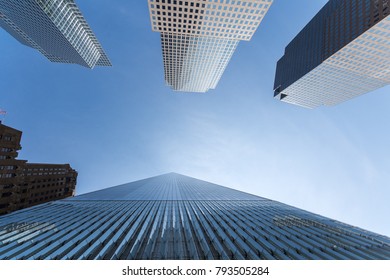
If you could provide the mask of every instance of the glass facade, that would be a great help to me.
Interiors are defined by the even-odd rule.
[[[52,62],[73,63],[92,68],[95,66],[112,66],[104,51],[73,0],[26,0],[22,1],[14,0],[0,0],[0,26],[22,43],[38,50]]]
[[[389,41],[390,33],[389,0],[366,0],[362,1],[350,0],[330,0],[308,24],[292,41],[286,48],[284,56],[278,61],[274,87],[274,95],[278,100],[310,108],[314,108],[323,105],[334,105],[354,97],[374,90],[390,83],[390,45]]]
[[[186,92],[205,92],[216,87],[236,48],[240,40],[250,40],[259,25],[270,7],[273,0],[222,0],[218,1],[212,0],[189,0],[185,1],[167,0],[148,0],[151,20],[152,30],[161,33],[161,39],[166,83],[174,90]]]
[[[221,38],[209,37],[201,37],[189,35],[180,35],[165,33],[161,33],[161,39],[163,54],[165,78],[167,83],[176,91],[195,92],[205,92],[216,87],[238,44],[239,40],[230,40]]]
[[[37,206],[0,217],[0,259],[195,259],[390,259],[390,238],[386,237],[274,201],[175,173],[171,173]]]

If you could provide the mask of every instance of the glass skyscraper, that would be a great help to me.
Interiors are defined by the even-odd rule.
[[[284,56],[278,61],[274,87],[274,97],[285,102],[310,108],[314,108],[323,105],[334,105],[384,86],[390,84],[390,29],[390,0],[330,0],[320,11],[286,47]]]
[[[0,26],[4,29],[16,39],[23,44],[38,50],[52,62],[71,63],[78,64],[87,67],[92,68],[96,66],[112,66],[104,51],[73,0],[0,0]]]
[[[163,56],[165,79],[167,83],[173,90],[187,92],[205,92],[216,87],[236,48],[240,40],[249,41],[272,4],[273,0],[223,0],[219,1],[209,0],[148,0],[152,27],[153,31],[160,32]]]
[[[380,235],[274,201],[239,191],[178,174],[170,173],[74,197],[47,203],[0,217],[0,259],[195,259],[390,259],[390,238]]]

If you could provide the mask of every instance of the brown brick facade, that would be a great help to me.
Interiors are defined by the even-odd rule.
[[[69,164],[51,164],[29,163],[25,160],[16,159],[18,152],[21,148],[20,144],[22,132],[4,125],[0,123],[0,215],[8,213],[42,203],[67,197],[74,196],[77,177],[77,172],[71,168]]]

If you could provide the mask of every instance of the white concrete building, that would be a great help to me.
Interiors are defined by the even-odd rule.
[[[167,83],[173,90],[191,92],[205,92],[216,87],[240,40],[249,41],[264,17],[271,5],[273,0],[245,0],[241,1],[229,0],[189,0],[185,1],[167,0],[148,0],[152,27],[153,31],[161,33],[161,37],[164,65],[165,79]]]

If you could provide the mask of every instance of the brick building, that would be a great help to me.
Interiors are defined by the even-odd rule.
[[[18,152],[21,148],[20,144],[21,140],[22,132],[13,128],[4,125],[0,123],[0,215],[53,200],[69,197],[75,195],[75,189],[77,176],[77,172],[71,168],[69,164],[54,164],[32,163],[27,163],[27,160],[23,160],[17,159]]]

